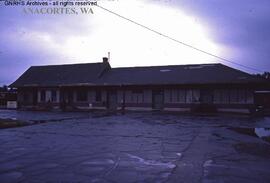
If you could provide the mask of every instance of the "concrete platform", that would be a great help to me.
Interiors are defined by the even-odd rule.
[[[268,141],[255,133],[261,130],[270,130],[270,118],[251,118],[244,116],[199,116],[141,113],[128,113],[124,115],[98,116],[87,113],[64,113],[32,112],[0,111],[0,118],[14,118],[27,121],[44,119],[45,123],[17,128],[4,129],[0,130],[0,182],[41,183],[62,183],[121,182],[125,183],[134,182],[195,182],[211,183],[218,182],[246,182],[259,182],[266,183],[270,182],[270,145]],[[247,130],[236,130],[240,127]]]

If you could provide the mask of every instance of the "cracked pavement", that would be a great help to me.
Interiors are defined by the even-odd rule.
[[[264,128],[270,128],[270,118],[251,118],[243,116],[230,116],[226,115],[208,116],[195,116],[148,113],[127,113],[126,115],[102,116],[97,117],[89,113],[63,113],[8,111],[0,111],[0,118],[14,118],[28,121],[41,120],[48,122],[35,125],[0,130],[0,182],[7,183],[11,182],[26,183],[60,183],[119,182],[129,183],[142,182],[200,182],[204,183],[221,182],[270,182],[270,143],[259,138],[238,133],[227,128],[232,127],[253,128],[257,127]]]

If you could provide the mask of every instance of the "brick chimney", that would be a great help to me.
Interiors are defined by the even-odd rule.
[[[108,57],[103,57],[103,63],[108,63],[109,61]]]

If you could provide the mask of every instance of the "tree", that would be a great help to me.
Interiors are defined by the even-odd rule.
[[[3,85],[3,89],[5,92],[8,91],[8,86],[7,85]]]
[[[8,90],[8,86],[6,85],[2,85],[4,86],[0,87],[0,91],[3,92],[7,92]]]
[[[266,79],[270,80],[270,72],[265,72],[262,74],[262,78],[263,77]]]
[[[257,76],[265,79],[270,80],[270,72],[265,72],[262,74],[256,74]]]

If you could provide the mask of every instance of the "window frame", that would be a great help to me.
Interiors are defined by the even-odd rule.
[[[52,102],[56,102],[57,100],[57,91],[55,90],[51,90],[51,100]]]
[[[144,93],[143,89],[134,89],[132,90],[131,91],[131,95],[132,103],[137,103],[135,104],[142,103],[144,102]],[[141,97],[141,101],[140,99]]]

